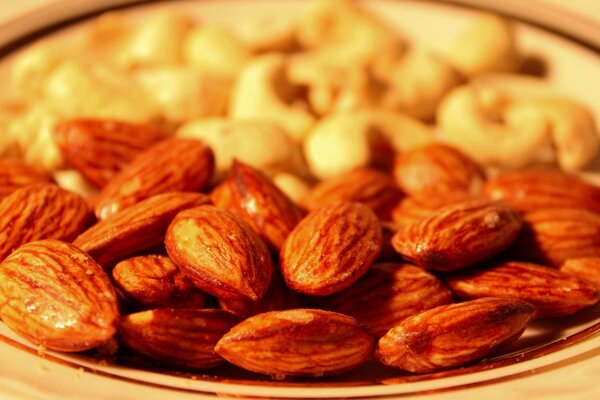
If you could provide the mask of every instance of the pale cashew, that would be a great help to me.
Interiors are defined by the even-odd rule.
[[[24,111],[22,105],[12,104],[0,104],[0,157],[14,157],[19,156],[19,151],[17,141],[12,133],[10,128],[13,121],[21,116]]]
[[[46,43],[40,43],[26,49],[16,57],[11,65],[10,76],[10,86],[16,91],[17,95],[27,99],[35,99],[41,96],[42,91],[48,75],[61,63],[63,57],[59,53],[55,47]]]
[[[287,78],[287,64],[286,57],[281,54],[272,53],[257,57],[248,63],[239,74],[231,94],[229,106],[229,113],[232,118],[269,119],[281,125],[291,136],[295,141],[301,141],[314,121],[314,117],[302,105],[294,104],[294,90]]]
[[[311,131],[304,142],[304,154],[309,168],[313,175],[320,179],[327,179],[350,171],[356,168],[379,163],[388,163],[395,152],[401,152],[422,146],[433,141],[433,134],[430,128],[417,120],[410,117],[396,112],[381,110],[363,110],[357,111],[334,113],[320,120]]]
[[[504,18],[490,14],[483,14],[461,34],[451,46],[447,56],[452,64],[468,77],[485,72],[506,72],[515,71],[518,67],[521,56],[517,47],[514,31],[512,24]]]
[[[288,134],[278,125],[268,120],[231,120],[223,118],[213,118],[211,119],[201,119],[190,121],[181,126],[175,134],[180,137],[187,137],[200,139],[210,146],[215,155],[215,179],[222,178],[228,171],[233,159],[237,159],[271,174],[282,171],[301,172],[302,168],[301,154],[297,145],[290,139]]]
[[[282,191],[293,201],[296,203],[300,203],[301,201],[307,194],[310,189],[310,185],[304,180],[298,176],[287,172],[281,172],[274,175],[272,179],[275,185]]]
[[[277,17],[269,16],[263,18],[259,17],[250,19],[242,19],[232,26],[232,30],[237,37],[244,43],[246,47],[257,53],[285,51],[293,48],[296,42],[296,21],[292,18],[286,18],[278,15]]]
[[[85,198],[89,198],[97,194],[98,192],[97,188],[90,184],[77,170],[69,169],[63,170],[56,171],[52,174],[53,178],[58,185],[63,188],[79,194],[80,195]]]

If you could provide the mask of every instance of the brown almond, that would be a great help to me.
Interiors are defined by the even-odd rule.
[[[560,271],[530,263],[518,262],[504,262],[489,268],[449,276],[447,280],[448,285],[457,296],[468,299],[492,296],[509,296],[519,298],[532,304],[538,308],[537,317],[546,317],[568,315],[597,303],[599,299],[596,289],[584,281]]]
[[[101,267],[86,254],[75,246],[56,240],[44,240],[29,243],[16,250],[0,264],[0,318],[13,330],[31,342],[53,350],[73,352],[91,349],[109,340],[115,334],[118,317],[117,299],[108,277]]]
[[[560,271],[579,278],[586,281],[591,284],[597,289],[600,290],[600,257],[591,257],[589,258],[579,258],[566,260],[560,267]]]
[[[374,339],[360,323],[351,317],[337,313],[313,309],[297,309],[284,311],[272,311],[254,316],[233,327],[217,344],[215,351],[232,364],[251,371],[268,374],[277,379],[282,379],[287,376],[318,376],[338,374],[353,369],[367,361],[372,355]]]
[[[14,158],[0,158],[0,201],[19,188],[34,184],[47,183],[52,183],[51,178],[44,173],[33,168],[28,165],[22,160]]]
[[[248,224],[232,213],[210,206],[201,206],[181,212],[174,218],[167,231],[165,245],[170,258],[200,289],[221,298],[258,300],[264,295],[271,281],[272,267],[269,252],[265,244]]]
[[[348,287],[362,276],[374,263],[381,251],[383,239],[381,226],[376,216],[369,207],[360,203],[351,203],[345,202],[324,207],[310,213],[305,219],[301,221],[288,237],[281,250],[280,257],[281,271],[287,285],[298,292],[311,295],[328,295]]]
[[[485,200],[474,200],[449,206],[441,209],[431,216],[400,229],[392,241],[394,248],[401,254],[403,258],[427,269],[443,271],[451,271],[467,267],[494,256],[502,251],[510,245],[516,237],[521,227],[521,223],[517,215],[513,210],[502,204]]]
[[[535,307],[520,299],[505,297],[489,297],[481,299],[455,304],[440,306],[408,318],[393,328],[379,341],[376,352],[376,358],[383,364],[407,371],[418,373],[427,373],[459,366],[481,359],[506,343],[517,339],[522,333],[535,312]]]
[[[193,192],[203,189],[209,182],[212,176],[214,167],[214,157],[212,151],[204,144],[198,140],[175,138],[171,138],[158,143],[145,150],[122,169],[103,189],[95,201],[95,211],[98,219],[104,220],[119,211],[130,207],[143,200],[158,194],[170,192]]]
[[[442,194],[431,192],[422,192],[401,199],[393,209],[391,214],[393,222],[399,227],[403,227],[433,215],[437,211],[447,206],[477,199],[473,196],[464,192],[450,192]]]

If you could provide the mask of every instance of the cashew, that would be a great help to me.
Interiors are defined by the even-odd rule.
[[[302,168],[300,150],[292,141],[289,136],[279,125],[267,120],[232,120],[221,118],[191,120],[181,126],[176,133],[177,136],[195,138],[202,140],[212,149],[215,155],[215,175],[216,179],[222,178],[227,172],[233,159],[237,159],[271,174],[281,171],[299,172]]]
[[[257,57],[250,62],[243,68],[238,77],[231,94],[229,106],[229,113],[232,118],[269,119],[281,125],[295,141],[301,141],[314,121],[314,117],[301,106],[294,104],[288,99],[294,95],[293,90],[287,78],[287,62],[285,56],[281,54],[273,53]]]
[[[62,60],[62,55],[59,55],[56,48],[46,43],[40,43],[26,49],[16,57],[11,66],[10,75],[10,84],[19,96],[29,99],[36,99],[41,95],[47,76],[59,65]]]
[[[76,170],[70,169],[57,171],[52,174],[53,178],[59,186],[63,188],[79,194],[80,195],[85,198],[89,198],[97,194],[98,192],[97,188],[92,185]]]
[[[327,179],[350,171],[356,168],[371,165],[377,162],[388,163],[394,152],[400,152],[410,150],[429,143],[433,140],[432,130],[422,123],[410,117],[396,112],[381,110],[362,110],[335,113],[325,117],[316,124],[307,137],[304,143],[304,154],[308,165],[313,175],[320,179]]]
[[[447,56],[455,67],[467,76],[471,76],[485,72],[507,72],[514,71],[518,68],[520,57],[515,38],[514,30],[512,24],[504,18],[490,14],[483,14],[461,34],[451,46]]]
[[[286,172],[282,172],[275,174],[272,179],[275,185],[282,191],[293,201],[296,203],[300,203],[300,202],[307,194],[310,189],[309,184],[304,180],[296,175]]]
[[[294,19],[284,17],[279,15],[276,17],[272,16],[260,17],[249,19],[243,19],[237,22],[232,28],[235,35],[244,43],[246,47],[257,53],[260,53],[272,51],[276,52],[289,50],[294,47],[296,40],[296,23]]]

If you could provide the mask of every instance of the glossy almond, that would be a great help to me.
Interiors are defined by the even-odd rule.
[[[396,182],[403,192],[411,195],[421,192],[427,192],[443,194],[449,192],[459,192],[473,194],[477,194],[481,191],[485,178],[484,174],[474,161],[458,150],[450,146],[438,143],[429,145],[398,155],[395,160],[393,174]]]
[[[22,187],[34,184],[43,183],[53,183],[49,176],[29,166],[19,159],[13,158],[0,158],[0,201],[7,196],[16,190]]]
[[[99,222],[77,237],[74,243],[89,254],[99,263],[105,267],[112,267],[116,262],[163,243],[166,230],[171,221],[177,213],[185,209],[209,203],[211,199],[206,195],[195,193],[172,192],[151,197],[127,209],[120,211],[109,219]]]
[[[86,254],[74,246],[57,240],[44,240],[29,243],[16,250],[0,264],[0,316],[3,322],[16,332],[31,342],[53,350],[73,352],[86,350],[98,346],[112,337],[116,330],[118,315],[117,299],[108,277],[101,267]]]
[[[223,188],[223,191],[227,190],[227,196],[222,192],[213,193],[216,206],[232,212],[247,222],[272,249],[278,251],[289,234],[303,217],[303,212],[276,186],[261,172],[250,166],[236,160],[233,163],[226,181],[227,189]],[[226,197],[221,200],[221,196]]]
[[[590,258],[579,258],[566,260],[560,267],[560,271],[579,278],[586,281],[591,284],[597,289],[600,290],[600,257],[592,257]]]
[[[124,346],[136,353],[151,360],[160,362],[161,367],[165,365],[178,368],[195,369],[211,368],[221,364],[225,361],[214,351],[214,347],[221,337],[239,322],[239,318],[224,310],[208,309],[170,309],[166,308],[139,312],[121,318],[119,329],[119,337]]]
[[[567,315],[595,304],[599,299],[596,289],[584,281],[560,271],[530,263],[518,262],[504,262],[489,268],[459,274],[448,277],[447,282],[452,291],[460,297],[469,299],[492,296],[508,296],[520,298],[536,306],[538,310],[537,317],[545,317]]]
[[[381,226],[375,214],[365,204],[344,202],[328,206],[314,211],[301,221],[288,237],[281,250],[280,261],[282,274],[288,286],[301,293],[312,295],[328,295],[348,287],[362,276],[374,263],[381,251],[383,239]]]
[[[517,236],[521,227],[521,222],[513,210],[499,203],[483,200],[476,200],[449,206],[441,209],[431,216],[399,230],[392,240],[393,247],[401,254],[403,258],[427,269],[443,271],[450,271],[464,268],[496,255],[509,246]]]
[[[197,289],[193,284],[168,257],[156,255],[145,255],[131,258],[120,262],[112,270],[113,279],[120,293],[125,297],[127,301],[135,305],[146,309],[157,308],[202,308],[206,301],[204,293]]]
[[[0,261],[9,255],[13,250],[26,243],[42,239],[55,239],[67,241],[73,240],[80,232],[84,230],[91,218],[91,212],[83,198],[78,195],[51,184],[37,184],[18,189],[0,202]]]
[[[327,309],[352,316],[368,326],[372,333],[377,337],[385,335],[389,329],[396,325],[406,318],[432,308],[453,302],[452,296],[448,288],[436,277],[420,268],[407,264],[393,263],[375,265],[357,282],[348,288],[327,298],[324,304]]]
[[[170,258],[191,278],[194,284],[206,292],[222,298],[258,300],[264,295],[271,281],[272,267],[269,252],[265,244],[248,224],[235,215],[212,206],[201,206],[181,212],[173,220],[168,229],[165,240],[165,245]]]
[[[199,141],[190,139],[172,138],[156,144],[141,153],[121,170],[103,189],[96,199],[95,208],[96,216],[101,220],[106,219],[119,211],[132,206],[145,199],[158,194],[177,191],[190,192],[201,190],[208,184],[212,176],[214,167],[214,157],[212,151],[206,145]]]
[[[383,364],[410,372],[423,373],[433,372],[466,364],[482,358],[496,349],[521,335],[527,324],[534,315],[535,307],[524,301],[515,298],[503,297],[490,297],[456,304],[440,306],[409,318],[390,330],[378,343],[375,357]]]
[[[423,219],[432,216],[437,211],[448,206],[476,199],[475,197],[467,193],[455,191],[442,194],[429,192],[416,193],[399,201],[393,209],[391,214],[392,220],[397,226],[402,227],[406,226]]]
[[[273,311],[257,315],[247,319],[234,327],[220,340],[215,348],[216,352],[232,364],[251,371],[268,374],[277,379],[282,379],[287,376],[318,376],[338,374],[352,369],[366,362],[372,355],[374,339],[362,325],[352,317],[332,312],[313,309],[297,309],[284,311]]]
[[[136,124],[113,120],[91,119],[74,119],[61,122],[54,127],[54,139],[66,160],[94,185],[100,188],[104,187],[119,171],[139,154],[147,148],[166,137],[166,133],[150,125]]]
[[[534,262],[545,265],[559,266],[569,258],[600,257],[600,214],[578,209],[543,209],[538,211],[527,212],[522,215],[523,229],[511,247],[510,252],[514,258]]]
[[[502,173],[487,182],[484,187],[484,193],[490,198],[503,201],[519,211],[536,211],[549,208],[570,208],[583,209],[595,212],[600,212],[600,188],[592,185],[573,175],[554,170],[522,170],[520,171],[511,171]]]
[[[373,210],[380,219],[389,219],[391,210],[401,197],[401,193],[391,176],[377,170],[369,168],[360,168],[337,177],[323,181],[313,186],[307,195],[303,200],[302,205],[312,211],[326,206],[345,201],[363,203]]]

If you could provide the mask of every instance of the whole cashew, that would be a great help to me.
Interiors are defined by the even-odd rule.
[[[310,127],[314,122],[314,117],[301,106],[293,104],[294,93],[287,76],[287,64],[286,57],[281,54],[273,53],[257,57],[248,63],[239,74],[231,94],[229,106],[229,113],[232,118],[269,119],[281,125],[295,141],[301,141]]]
[[[296,203],[300,203],[300,202],[306,195],[310,189],[309,184],[304,180],[298,176],[291,173],[285,172],[281,172],[275,174],[272,179],[275,185],[282,191],[293,201]]]
[[[11,65],[10,76],[10,85],[20,97],[33,100],[41,96],[47,77],[62,61],[63,57],[55,47],[45,43],[40,43],[26,49],[16,57]]]

